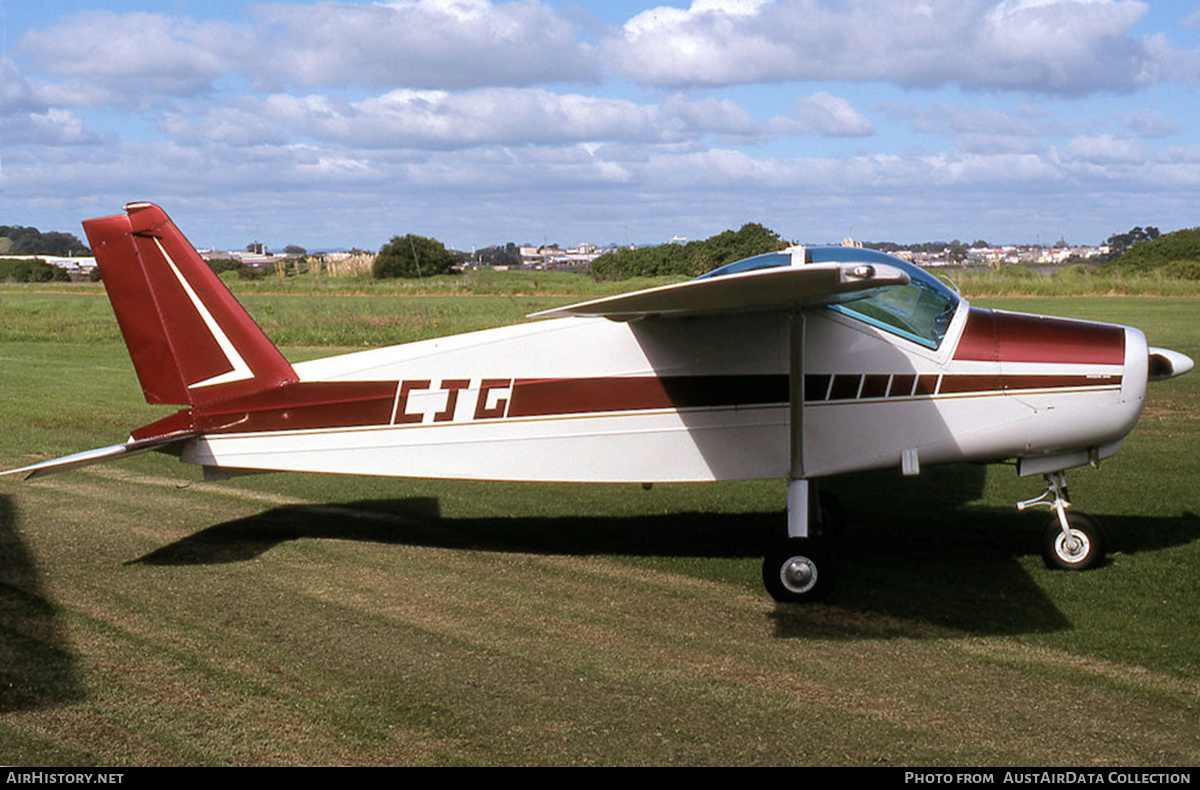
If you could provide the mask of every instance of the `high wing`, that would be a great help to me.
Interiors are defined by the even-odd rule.
[[[584,302],[531,314],[529,318],[603,317],[619,321],[628,321],[650,316],[678,317],[727,313],[777,311],[810,307],[842,301],[881,287],[909,284],[910,276],[898,267],[877,263],[822,263],[761,269],[693,280]],[[793,259],[804,259],[803,249],[795,249]]]

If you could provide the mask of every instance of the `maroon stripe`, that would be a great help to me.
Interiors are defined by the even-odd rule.
[[[254,432],[280,430],[307,430],[325,428],[384,425],[390,422],[397,392],[397,382],[303,382],[215,404],[196,415],[195,422],[198,428],[206,433]]]
[[[917,377],[913,374],[893,374],[887,397],[906,397],[911,396]]]
[[[939,392],[943,394],[956,394],[994,392],[998,391],[1076,388],[1107,388],[1120,386],[1122,379],[1120,375],[1104,376],[1070,375],[1006,375],[965,375],[943,376],[942,382]]]
[[[607,377],[564,379],[518,379],[514,382],[507,417],[527,417],[600,412],[738,406],[784,403],[788,401],[788,381],[786,375],[749,375],[743,376]]]
[[[1006,375],[1002,377],[1006,389],[1014,390],[1064,388],[1106,388],[1119,387],[1122,382],[1122,376],[1118,375],[1097,376],[1079,375],[1063,375],[1049,376],[1027,375]]]
[[[865,376],[860,398],[880,398],[884,397],[888,394],[889,378],[888,374],[870,374]]]
[[[1005,388],[1002,377],[998,375],[949,375],[943,377],[940,392],[944,394],[954,394],[988,392],[999,392]]]
[[[1091,364],[1123,364],[1125,344],[1124,329],[1119,326],[1001,312],[972,308],[965,328],[955,353],[955,359],[971,361]]]

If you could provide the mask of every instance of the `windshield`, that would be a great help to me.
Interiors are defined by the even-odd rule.
[[[880,262],[903,268],[912,279],[908,285],[892,286],[864,292],[861,297],[830,306],[833,310],[934,349],[940,346],[960,300],[958,296],[944,284],[924,270],[906,261],[877,251],[852,248],[829,247],[812,249],[811,262]]]
[[[902,259],[878,251],[854,247],[807,247],[805,251],[805,263],[880,263],[902,269],[912,278],[908,285],[891,286],[850,294],[838,303],[829,305],[829,309],[934,349],[940,346],[960,300],[954,292],[926,271]],[[709,272],[697,279],[716,277],[760,269],[793,265],[791,253],[786,250],[757,256],[734,262]]]

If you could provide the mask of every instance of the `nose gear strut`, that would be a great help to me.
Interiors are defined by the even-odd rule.
[[[1070,510],[1071,504],[1063,470],[1044,475],[1046,482],[1045,490],[1037,497],[1016,503],[1020,511],[1034,507],[1047,507],[1054,512],[1044,531],[1042,554],[1047,567],[1053,569],[1082,570],[1094,567],[1102,562],[1105,556],[1107,540],[1102,527],[1096,519],[1081,512]]]

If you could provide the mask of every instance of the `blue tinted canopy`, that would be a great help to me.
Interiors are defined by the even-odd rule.
[[[832,310],[930,348],[938,348],[960,301],[959,297],[943,283],[924,270],[900,258],[877,251],[857,247],[821,246],[803,248],[804,264],[847,263],[884,264],[904,270],[912,281],[906,285],[895,285],[848,295],[844,302],[828,306]],[[707,273],[695,279],[714,278],[763,269],[798,265],[793,256],[800,253],[800,247],[764,254],[731,263]]]

